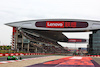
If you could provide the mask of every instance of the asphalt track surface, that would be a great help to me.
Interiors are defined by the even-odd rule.
[[[17,57],[22,57],[22,59],[33,58],[40,57],[44,57],[49,55],[28,55],[26,56],[19,56]],[[7,57],[0,57],[0,61],[7,61]]]
[[[100,66],[100,57],[92,57],[92,59],[98,63]]]
[[[71,57],[67,57],[59,59],[49,61],[42,63],[37,64],[28,66],[26,67],[100,67],[100,65],[91,58],[89,57],[75,57],[69,56]]]

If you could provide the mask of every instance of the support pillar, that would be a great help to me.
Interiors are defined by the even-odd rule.
[[[21,47],[22,45],[21,49],[23,52],[23,33],[22,36],[22,44]]]
[[[16,38],[15,45],[15,50],[17,50],[17,46],[18,38],[18,30],[16,28],[16,36],[15,40]]]
[[[27,52],[29,52],[29,44],[28,42]]]
[[[37,54],[37,46],[35,50],[36,52]]]

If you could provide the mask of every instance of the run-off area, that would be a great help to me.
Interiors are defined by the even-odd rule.
[[[94,61],[91,57],[87,57],[75,56],[48,56],[50,57],[40,58],[38,56],[38,59],[36,59],[21,61],[12,63],[0,64],[1,67],[100,67],[100,65]]]
[[[98,65],[94,60],[91,59],[93,58],[87,57],[67,57],[59,59],[46,62],[38,64],[27,66],[28,67],[100,67],[99,63]]]

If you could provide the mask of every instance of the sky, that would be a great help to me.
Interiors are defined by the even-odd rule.
[[[95,20],[100,21],[100,0],[0,0],[0,45],[12,45],[10,44],[11,42],[12,32],[12,28],[3,24],[13,22],[26,20],[43,19],[82,19]],[[87,40],[89,38],[88,35],[88,34],[92,32],[88,32],[83,34],[75,35],[73,34],[75,33],[70,34],[69,32],[65,33],[64,34],[68,37],[74,38],[75,36],[81,38],[84,36]],[[66,43],[61,43],[61,45],[66,46],[73,47],[74,45],[73,43],[73,45],[68,43],[64,44]],[[83,47],[86,47],[87,43],[85,43],[84,45],[83,43]],[[78,47],[78,44],[77,45]]]

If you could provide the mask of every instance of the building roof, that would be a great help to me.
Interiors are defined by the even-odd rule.
[[[89,31],[93,30],[100,29],[100,21],[89,20],[85,20],[73,19],[42,19],[38,20],[33,20],[21,21],[10,23],[4,24],[6,25],[14,27],[18,27],[21,28],[19,27],[32,29],[41,30],[45,30],[60,31],[65,31],[63,32],[70,31],[72,32],[77,31],[87,31],[91,30]]]
[[[72,19],[42,19],[38,20],[33,20],[21,21],[4,24],[12,27],[17,27],[18,29],[22,28],[32,30],[34,30],[35,33],[43,36],[54,40],[57,41],[64,42],[68,41],[68,39],[64,34],[63,36],[62,32],[70,31],[71,32],[75,32],[88,31],[100,29],[100,21],[86,20]]]

